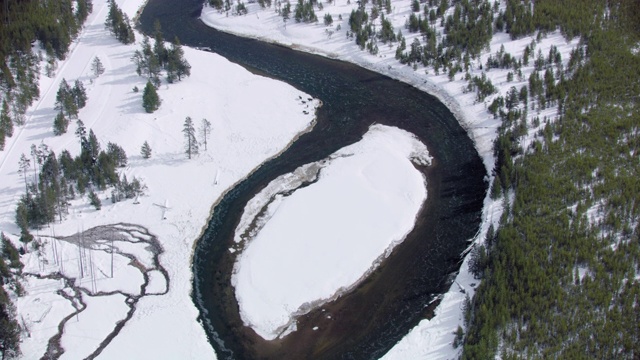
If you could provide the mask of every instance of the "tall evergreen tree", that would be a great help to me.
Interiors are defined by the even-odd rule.
[[[182,48],[178,37],[175,37],[174,41],[171,46],[171,48],[168,52],[168,56],[166,68],[167,70],[167,80],[170,84],[176,81],[180,81],[184,77],[190,76],[190,71],[191,67],[187,60],[184,57],[184,51]]]
[[[9,106],[6,99],[4,99],[2,104],[2,108],[0,111],[0,127],[4,133],[5,137],[12,137],[14,129],[12,120],[9,111]]]
[[[195,134],[195,130],[193,122],[191,118],[187,116],[184,123],[183,128],[183,132],[185,139],[185,152],[190,160],[193,154],[194,155],[198,154],[198,145],[197,140]]]
[[[74,84],[74,86],[71,90],[71,93],[73,97],[73,100],[77,108],[80,109],[84,108],[86,105],[87,98],[86,91],[81,81],[77,80],[76,80]]]
[[[63,79],[59,87],[56,97],[55,109],[60,110],[66,112],[68,117],[76,117],[78,114],[78,107],[76,102],[71,88],[67,83],[66,79]]]
[[[54,120],[53,127],[53,129],[54,135],[58,136],[63,134],[66,133],[68,127],[69,121],[64,115],[63,111],[59,111]]]
[[[156,19],[154,23],[154,53],[158,60],[159,66],[162,67],[166,65],[168,58],[168,51],[165,47],[162,33],[161,28],[160,22]]]
[[[130,44],[135,42],[135,36],[128,17],[117,5],[114,0],[109,0],[109,12],[107,19],[105,23],[105,27],[121,42],[125,44]]]
[[[96,56],[92,62],[91,69],[95,77],[99,77],[100,75],[104,73],[105,69],[99,57]]]
[[[28,171],[31,165],[31,160],[23,153],[20,158],[19,163],[19,173],[21,173],[24,179],[25,183],[25,193],[28,192],[28,186],[27,181]]]
[[[88,195],[90,202],[91,205],[95,207],[96,210],[100,210],[102,205],[101,202],[101,201],[96,193],[92,190],[91,190]]]
[[[152,113],[160,107],[161,101],[153,84],[149,80],[144,88],[143,95],[143,107],[147,113]]]
[[[15,308],[6,292],[2,286],[0,286],[0,352],[3,358],[9,359],[18,357],[21,354],[20,349],[20,328],[16,319],[16,313]]]
[[[145,141],[142,146],[141,149],[141,154],[145,160],[150,158],[152,154],[152,150],[150,146],[147,141]]]
[[[205,118],[203,118],[201,124],[200,131],[202,142],[204,145],[205,152],[207,150],[208,138],[210,134],[211,130],[211,123]]]

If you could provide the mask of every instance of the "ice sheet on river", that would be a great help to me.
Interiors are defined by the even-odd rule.
[[[236,243],[230,251],[242,251],[237,258],[232,279],[243,321],[265,339],[274,339],[295,329],[295,317],[342,294],[368,275],[413,228],[415,219],[427,196],[425,178],[415,165],[429,165],[431,160],[425,146],[410,133],[397,128],[374,124],[359,142],[344,148],[321,161],[305,165],[276,179],[248,203],[236,232]]]

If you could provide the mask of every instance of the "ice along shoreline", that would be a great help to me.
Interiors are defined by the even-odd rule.
[[[451,112],[441,104],[435,104],[430,96],[397,81],[381,79],[378,75],[343,63],[337,64],[326,60],[322,61],[304,57],[314,63],[331,63],[345,73],[350,74],[340,77],[346,79],[346,88],[340,90],[340,95],[353,103],[357,103],[356,109],[351,108],[345,115],[336,110],[336,105],[333,101],[326,102],[319,112],[319,118],[326,117],[330,118],[324,125],[320,125],[320,132],[327,131],[324,127],[335,127],[346,126],[351,134],[351,138],[338,143],[324,145],[337,148],[356,141],[365,131],[372,121],[376,121],[394,126],[394,122],[402,128],[406,126],[412,126],[433,127],[429,129],[420,129],[422,137],[428,138],[426,142],[429,149],[434,148],[443,165],[437,170],[442,172],[438,181],[437,187],[438,201],[443,204],[447,204],[450,214],[442,217],[452,219],[448,226],[458,228],[459,224],[465,224],[469,228],[462,229],[459,234],[453,234],[445,230],[443,224],[434,226],[430,231],[431,237],[436,238],[448,239],[455,243],[458,250],[447,249],[452,252],[442,256],[439,265],[434,265],[433,260],[422,257],[415,259],[417,267],[424,267],[419,263],[428,263],[441,269],[433,273],[442,274],[448,274],[452,271],[456,271],[459,260],[458,256],[466,246],[466,241],[477,232],[477,226],[482,200],[486,191],[486,185],[483,180],[485,172],[484,167],[471,160],[477,152],[473,148],[467,135],[459,126],[457,121],[444,120]],[[293,84],[307,93],[322,99],[333,96],[330,89],[335,79],[326,77],[319,77],[317,83],[322,83],[324,89],[314,89],[309,86],[316,74],[295,68],[297,64],[289,64],[284,57],[293,56],[290,51],[277,48],[259,56],[263,60],[274,56],[285,65],[279,64],[283,67],[294,68],[292,72],[297,75],[304,74],[305,78],[303,83]],[[421,281],[428,281],[418,275],[404,282],[405,290],[399,290],[397,294],[410,294],[418,290],[423,293],[412,295],[412,302],[424,304],[429,303],[431,291],[439,292],[442,287],[441,279],[449,277],[444,275],[438,281],[431,279],[436,283],[426,287]],[[182,42],[195,46],[208,47],[233,61],[238,61],[237,56],[233,54],[229,55],[229,45],[221,45],[216,41],[207,42],[204,36],[187,35],[179,37],[187,39],[192,36],[191,42],[187,40]],[[438,132],[445,132],[456,138],[452,142],[461,144],[459,148],[452,151],[445,151],[437,143],[437,137],[442,134]],[[376,100],[364,100],[354,92],[361,91],[368,97],[371,87],[363,88],[363,83],[369,84],[379,80],[383,82],[376,82],[375,90],[381,94],[371,94]],[[388,330],[377,329],[378,335],[393,343],[397,342],[399,331],[388,335]],[[261,52],[264,48],[258,43],[251,43],[242,52]],[[181,23],[182,34],[188,34],[187,28],[192,27],[201,33],[207,31],[200,27]],[[406,102],[400,107],[390,94],[395,94],[412,102],[408,106]],[[272,69],[264,72],[289,82],[286,74],[278,73],[274,74]],[[413,309],[411,317],[412,323],[421,317],[421,310]],[[295,146],[289,151],[289,157],[292,152],[304,152],[309,150],[303,146]],[[210,277],[217,277],[221,280],[225,271],[218,268]],[[213,308],[202,310],[200,315],[215,316]],[[402,114],[389,113],[388,108],[395,108],[403,108]],[[230,309],[234,307],[233,302],[225,305],[220,304],[218,310]],[[233,44],[247,44],[243,39],[233,38]],[[219,335],[210,330],[209,338],[215,342],[214,337]],[[250,66],[261,68],[255,64],[255,59],[251,59]],[[473,173],[470,178],[464,179],[464,173]],[[281,57],[273,52],[282,52],[287,54]],[[227,324],[223,327],[233,328],[238,325]],[[433,104],[432,108],[427,109],[424,103]],[[361,110],[361,107],[371,107],[369,111]],[[373,349],[364,349],[365,352],[380,351]],[[332,68],[322,73],[336,72]],[[371,106],[363,106],[368,101],[372,102]],[[360,121],[369,123],[351,125]],[[218,293],[224,293],[223,286]],[[410,286],[413,290],[404,291]],[[381,106],[383,97],[385,107]],[[375,282],[372,278],[367,284]],[[364,121],[361,117],[370,117]],[[315,156],[321,158],[327,154]],[[400,299],[399,304],[406,305]],[[312,141],[307,139],[307,146]],[[225,323],[222,319],[218,319],[221,323]],[[414,286],[408,285],[413,281]],[[434,134],[427,134],[430,130]],[[351,126],[359,129],[348,128]],[[345,110],[346,107],[337,110]],[[316,140],[323,136],[317,136]],[[442,214],[434,214],[435,217]],[[233,338],[230,334],[227,338]],[[428,122],[425,126],[424,120]],[[446,254],[446,250],[441,251]]]

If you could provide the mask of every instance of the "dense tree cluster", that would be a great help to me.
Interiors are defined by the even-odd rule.
[[[21,241],[27,243],[33,239],[29,230],[33,228],[39,228],[57,220],[61,220],[68,211],[69,201],[74,199],[79,195],[89,194],[91,203],[98,208],[95,192],[112,187],[116,190],[112,200],[119,201],[125,198],[130,198],[142,193],[146,187],[136,179],[130,182],[120,177],[117,169],[127,166],[127,155],[121,147],[114,143],[107,143],[106,151],[101,149],[100,143],[92,130],[88,132],[81,120],[78,119],[76,132],[80,145],[80,154],[74,158],[66,149],[57,155],[44,144],[32,146],[31,157],[23,154],[19,165],[20,173],[25,182],[25,193],[21,198],[16,210],[16,221],[22,232]]]
[[[314,11],[314,4],[317,1],[312,0],[306,1],[302,0],[298,0],[297,5],[296,3],[294,14],[294,18],[296,22],[301,22],[310,23],[318,21],[317,17]]]
[[[148,81],[143,92],[143,106],[146,112],[152,113],[159,108],[161,101],[156,90],[161,84],[160,76],[161,76],[163,69],[166,73],[166,79],[168,83],[173,83],[181,80],[186,77],[190,76],[191,66],[185,58],[183,49],[178,38],[176,37],[168,50],[165,46],[159,22],[155,21],[154,42],[153,47],[149,38],[145,36],[141,44],[142,48],[134,53],[132,60],[136,66],[136,71],[139,76],[147,77]]]
[[[72,87],[67,83],[66,79],[63,79],[60,84],[56,97],[55,108],[70,118],[77,118],[78,114],[78,111],[86,106],[87,96],[86,91],[81,81],[77,80],[74,82],[74,86]]]
[[[35,0],[7,1],[0,6],[0,17],[2,21],[0,28],[0,64],[0,101],[2,105],[0,116],[0,150],[4,148],[5,138],[13,135],[13,124],[21,125],[25,122],[25,111],[39,96],[38,81],[40,70],[40,61],[44,59],[42,53],[33,52],[33,42],[37,43],[46,56],[46,75],[52,76],[57,59],[64,59],[71,42],[77,35],[83,23],[92,9],[92,0],[82,0],[39,1]]]
[[[154,45],[152,46],[149,38],[145,36],[142,43],[142,48],[134,53],[132,60],[136,66],[136,71],[139,76],[146,76],[157,88],[160,83],[160,77],[162,70],[166,70],[166,78],[169,83],[173,83],[182,80],[182,78],[190,76],[190,72],[191,66],[184,57],[184,51],[177,36],[174,40],[169,49],[165,48],[159,22],[156,22],[154,37]]]
[[[104,26],[123,44],[130,44],[135,42],[135,34],[130,24],[130,21],[128,17],[118,6],[115,2],[115,0],[109,0],[109,12]]]
[[[82,25],[92,10],[92,0],[69,0],[47,1],[32,0],[10,1],[0,1],[0,18],[2,22],[0,29],[0,111],[0,150],[4,149],[6,138],[14,134],[14,124],[19,126],[24,124],[26,110],[40,95],[38,84],[40,69],[40,63],[46,55],[45,75],[53,76],[57,60],[65,58],[72,40],[76,37]],[[11,302],[7,288],[20,297],[23,291],[17,278],[22,268],[16,249],[4,234],[0,234],[2,255],[0,259],[0,358],[13,358],[20,355],[20,327],[16,319],[15,307]],[[21,239],[29,242],[32,238],[28,231],[21,234]]]
[[[582,41],[572,52],[567,66],[563,69],[560,54],[553,46],[547,54],[535,50],[535,42],[525,48],[521,61],[533,60],[534,70],[526,86],[519,89],[512,87],[505,97],[497,97],[488,109],[503,120],[494,148],[497,160],[492,194],[496,199],[506,192],[514,194],[512,203],[505,201],[505,210],[498,231],[487,236],[484,246],[474,250],[471,264],[473,273],[484,278],[469,309],[470,326],[467,330],[463,359],[492,358],[496,353],[503,359],[528,358],[601,358],[635,359],[640,353],[640,280],[640,238],[638,196],[640,192],[638,153],[640,144],[638,105],[639,83],[628,79],[640,79],[640,59],[631,51],[640,39],[637,17],[640,4],[630,0],[616,0],[608,3],[596,2],[508,1],[504,22],[514,39],[536,30],[545,32],[560,28],[568,38],[580,34]],[[558,105],[558,116],[555,120],[534,118],[533,124],[526,123],[526,111]],[[530,148],[520,147],[522,137],[530,125],[540,128]],[[491,59],[492,66],[508,66],[504,56]]]

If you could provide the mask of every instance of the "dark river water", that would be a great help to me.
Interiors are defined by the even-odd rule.
[[[193,299],[208,338],[220,358],[249,359],[261,358],[282,359],[373,359],[381,356],[432,310],[427,304],[450,287],[452,275],[459,269],[462,252],[479,229],[482,207],[487,188],[485,168],[470,139],[449,110],[435,98],[408,85],[353,65],[219,32],[206,26],[198,20],[203,0],[150,0],[140,18],[140,28],[150,34],[155,19],[159,19],[166,40],[178,36],[182,44],[195,47],[206,47],[256,73],[282,80],[324,102],[318,113],[318,123],[312,132],[304,135],[280,156],[267,162],[226,194],[216,206],[202,238],[198,239],[193,256]],[[227,251],[240,216],[247,201],[273,179],[304,164],[322,159],[339,149],[359,140],[373,122],[399,127],[415,134],[426,144],[434,160],[432,166],[421,170],[427,177],[428,199],[419,216],[415,228],[371,276],[350,293],[300,318],[297,331],[279,340],[266,342],[242,324],[229,278],[235,257]]]

